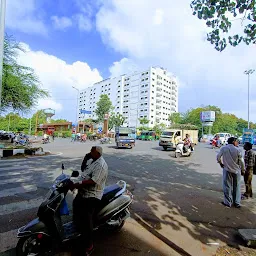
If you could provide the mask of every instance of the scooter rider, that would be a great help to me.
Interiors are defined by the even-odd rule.
[[[81,233],[83,241],[80,244],[76,250],[75,255],[84,255],[84,250],[86,255],[90,255],[93,250],[93,242],[92,238],[93,226],[93,214],[96,207],[98,203],[101,199],[103,195],[103,192],[108,173],[108,167],[102,155],[102,147],[96,146],[91,148],[91,152],[85,155],[81,167],[82,175],[80,176],[84,179],[78,183],[70,185],[70,190],[78,189],[78,193],[75,198],[73,202],[73,222],[76,227]],[[92,159],[92,163],[87,167],[87,161]],[[85,248],[81,248],[82,245]]]
[[[187,151],[191,146],[192,141],[189,134],[186,134],[186,136],[184,140],[182,141],[184,141],[184,145],[183,150],[184,152],[188,152]]]

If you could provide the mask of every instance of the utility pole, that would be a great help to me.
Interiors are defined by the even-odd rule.
[[[250,69],[245,71],[244,70],[244,75],[245,73],[248,77],[248,129],[250,129],[250,117],[249,119],[250,115],[250,101],[249,103],[250,99],[250,75],[254,73],[255,70],[254,69]]]
[[[8,133],[10,130],[10,118],[11,114],[9,113],[8,128]]]
[[[4,38],[5,24],[5,20],[6,4],[6,0],[0,0],[0,110],[1,108],[2,89],[2,83],[3,69],[3,65],[4,47]]]
[[[37,136],[37,132],[38,120],[38,111],[36,112],[36,116],[35,129],[35,136]]]
[[[29,135],[31,135],[31,126],[32,118],[30,118],[29,131]]]
[[[77,99],[76,114],[76,118],[77,126],[76,133],[79,132],[79,126],[78,121],[79,123],[78,118],[78,112],[79,100],[79,96],[80,92],[79,89],[73,86],[71,87],[77,91]]]

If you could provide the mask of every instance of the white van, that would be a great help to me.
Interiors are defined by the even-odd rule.
[[[220,139],[222,145],[226,145],[227,143],[228,138],[232,137],[233,136],[229,133],[218,133],[213,136],[217,136],[218,135]]]

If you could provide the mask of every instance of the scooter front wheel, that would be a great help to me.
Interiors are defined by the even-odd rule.
[[[175,158],[180,158],[181,157],[181,153],[179,152],[175,152]]]
[[[47,245],[45,242],[39,241],[36,235],[32,235],[27,237],[21,238],[19,240],[16,247],[16,256],[34,256],[38,255],[53,256],[54,254],[52,250],[51,246],[48,242]]]

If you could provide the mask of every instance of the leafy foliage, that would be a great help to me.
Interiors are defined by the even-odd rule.
[[[215,45],[215,49],[219,51],[223,51],[226,47],[228,43],[234,47],[243,42],[247,44],[247,45],[256,43],[256,13],[255,0],[195,0],[191,2],[191,7],[193,10],[193,15],[197,15],[198,18],[206,21],[206,25],[211,28],[211,32],[207,34],[207,40]],[[227,36],[229,32],[232,26],[235,21],[239,22],[241,19],[241,24],[244,28],[243,35],[236,34]],[[233,20],[229,17],[233,16],[235,18]]]
[[[117,113],[112,112],[109,118],[108,129],[111,130],[115,127],[117,127],[122,126],[125,121],[125,117],[124,117],[119,113],[115,114]]]
[[[219,107],[215,106],[204,106],[206,107],[201,107],[193,109],[188,110],[187,112],[183,113],[180,114],[181,118],[180,124],[175,124],[170,127],[172,128],[176,127],[177,128],[181,126],[179,125],[187,125],[191,126],[191,125],[195,126],[199,130],[199,134],[201,134],[202,130],[202,124],[200,118],[200,113],[203,111],[215,111],[216,119],[211,130],[213,134],[217,133],[218,132],[227,132],[236,135],[241,135],[242,133],[243,128],[247,128],[247,122],[241,118],[237,118],[235,115],[227,113],[222,113],[222,112]],[[256,124],[251,123],[250,127],[254,129],[256,128]],[[204,127],[204,133],[208,133],[207,128],[208,127]]]
[[[174,124],[170,126],[169,129],[185,129],[192,130],[196,130],[199,128],[195,125],[189,124]]]
[[[3,71],[3,78],[1,102],[1,111],[8,109],[12,109],[18,111],[27,111],[31,109],[31,107],[35,106],[39,98],[46,97],[48,96],[48,92],[40,88],[40,83],[32,68],[26,67],[18,64],[17,58],[19,51],[24,51],[20,44],[16,42],[13,38],[6,36],[4,42],[4,48]]]
[[[149,123],[149,120],[145,117],[141,118],[138,119],[141,125],[143,126]]]
[[[96,114],[98,119],[98,122],[103,122],[104,120],[104,116],[105,114],[109,114],[110,112],[113,108],[112,103],[110,99],[107,94],[103,94],[99,96],[101,97],[97,103],[97,109],[95,111]]]
[[[156,124],[153,128],[152,130],[156,132],[156,134],[161,134],[161,133],[166,127],[166,125],[162,123],[160,124]]]
[[[32,133],[34,133],[36,125],[36,116],[38,113],[38,125],[41,124],[46,123],[46,116],[43,110],[39,110],[38,112],[34,114],[31,118],[25,118],[16,113],[11,112],[5,116],[0,116],[0,130],[3,130],[8,131],[8,126],[10,131],[17,132],[21,131],[26,133],[28,134],[30,127],[30,122],[31,124],[31,129]],[[57,120],[52,119],[50,123],[65,122],[63,121],[68,122],[67,120],[63,119],[55,119]]]
[[[173,114],[169,115],[168,120],[169,121],[173,124],[178,124],[182,121],[182,117],[180,113],[171,113]]]

